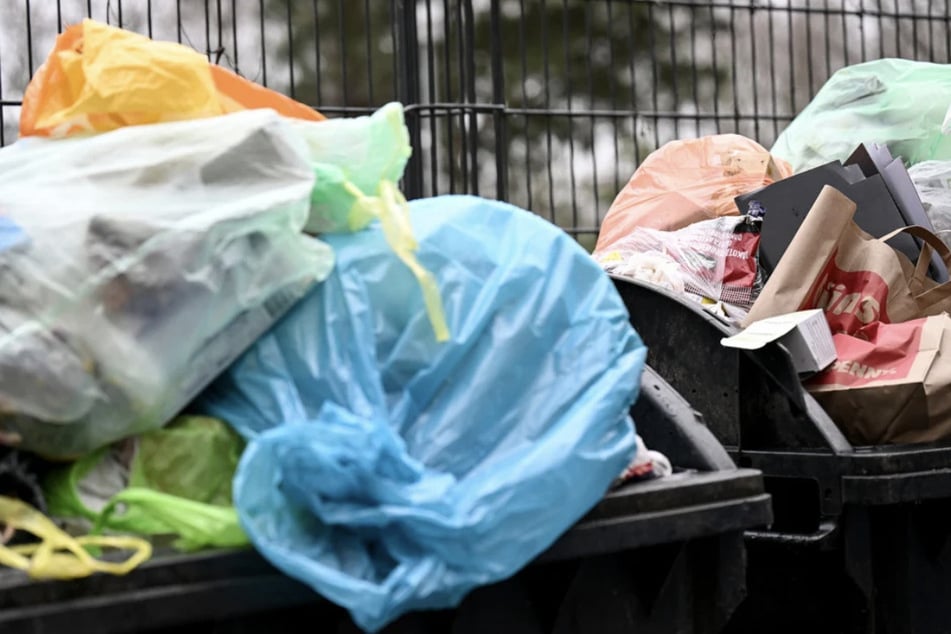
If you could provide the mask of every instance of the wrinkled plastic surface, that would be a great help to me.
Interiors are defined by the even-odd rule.
[[[216,116],[246,109],[271,108],[287,116],[316,121],[325,119],[318,112],[281,94],[253,83],[221,67],[211,64],[205,56],[190,48],[176,43],[155,41],[133,32],[86,19],[61,33],[47,59],[34,75],[25,93],[20,118],[20,134],[59,137],[112,130],[120,127]]]
[[[184,415],[166,427],[97,451],[70,465],[53,471],[44,484],[50,514],[55,518],[68,520],[85,519],[98,531],[102,529],[150,536],[176,536],[175,546],[186,551],[208,546],[233,547],[248,544],[232,502],[232,481],[244,443],[230,427],[217,419]]]
[[[638,227],[669,231],[682,228],[696,222],[723,216],[740,215],[733,199],[738,195],[761,188],[793,173],[786,163],[775,159],[758,143],[740,135],[723,134],[669,142],[649,155],[639,166],[626,186],[619,192],[602,223],[595,251],[602,251],[625,237]]]
[[[695,223],[680,230],[668,232],[639,227],[604,251],[596,252],[595,258],[609,273],[649,282],[677,293],[689,293],[716,301],[722,301],[749,310],[763,284],[757,261],[762,219],[747,216],[737,217],[723,217]]]
[[[951,159],[951,139],[944,125],[951,101],[951,66],[947,65],[899,59],[882,59],[846,67],[833,74],[812,100],[781,134],[771,149],[773,154],[789,162],[797,173],[836,160],[845,161],[861,143],[881,143],[887,145],[893,156],[901,156],[909,166],[930,159]]]
[[[0,250],[0,434],[5,442],[53,457],[77,457],[120,438],[158,427],[165,423],[334,266],[331,248],[301,233],[308,216],[314,174],[299,144],[293,143],[282,117],[264,109],[201,120],[131,127],[89,137],[58,140],[35,139],[0,150],[0,201],[5,249]]]
[[[934,227],[935,233],[947,244],[951,245],[951,160],[945,161],[924,161],[909,168],[908,172],[917,190],[923,206]]]
[[[529,562],[594,505],[634,457],[635,435],[627,410],[636,397],[646,352],[610,279],[570,237],[537,216],[502,203],[462,196],[433,198],[409,203],[421,263],[437,277],[452,335],[448,342],[437,344],[426,318],[422,296],[411,274],[388,249],[378,224],[361,233],[328,237],[339,259],[333,273],[205,392],[203,409],[233,424],[250,441],[235,478],[235,502],[245,528],[258,550],[280,569],[348,609],[361,627],[376,630],[408,610],[455,606],[471,588],[505,578]]]

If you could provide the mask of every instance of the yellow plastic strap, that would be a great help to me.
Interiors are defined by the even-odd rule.
[[[135,537],[89,536],[74,538],[58,528],[51,520],[32,507],[19,500],[0,496],[0,523],[28,532],[42,539],[41,543],[9,547],[0,545],[0,565],[22,570],[37,579],[72,579],[88,576],[96,572],[118,575],[126,575],[152,555],[151,543],[143,539]],[[119,562],[108,562],[95,559],[83,546],[112,548],[133,551],[126,560]]]
[[[449,332],[439,290],[434,277],[418,261],[415,255],[417,244],[413,237],[408,212],[408,206],[404,197],[392,183],[384,180],[380,185],[380,192],[382,203],[380,210],[380,218],[387,241],[398,256],[414,274],[420,284],[429,319],[432,325],[437,341],[443,342],[449,339]]]
[[[427,313],[437,341],[442,342],[447,341],[450,335],[437,283],[433,275],[420,264],[415,255],[417,246],[409,219],[407,202],[396,186],[387,180],[379,184],[379,198],[367,197],[357,188],[350,183],[344,184],[348,191],[360,201],[351,212],[358,209],[372,209],[374,215],[380,219],[386,240],[396,254],[410,270],[417,279],[422,291]]]

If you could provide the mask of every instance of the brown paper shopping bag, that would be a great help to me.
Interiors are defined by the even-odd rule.
[[[927,442],[951,438],[951,317],[943,315],[893,324],[877,322],[862,328],[853,335],[834,334],[838,359],[832,367],[808,381],[806,387],[852,443],[860,445]]]
[[[815,308],[823,308],[832,331],[853,334],[864,326],[877,322],[896,323],[951,311],[951,283],[938,284],[926,276],[933,248],[951,268],[951,251],[936,235],[921,227],[906,227],[881,238],[874,238],[858,227],[853,220],[856,205],[833,187],[825,186],[751,309],[743,325],[780,314]],[[917,266],[885,242],[902,231],[925,241]]]

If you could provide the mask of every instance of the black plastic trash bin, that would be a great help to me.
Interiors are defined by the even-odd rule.
[[[751,469],[738,469],[687,402],[648,367],[642,379],[642,396],[633,409],[639,432],[649,446],[668,454],[677,472],[669,478],[627,485],[610,493],[590,513],[526,569],[507,581],[475,591],[455,610],[408,615],[384,630],[388,632],[617,632],[707,634],[720,631],[746,592],[743,530],[771,523],[770,497],[764,493],[761,474]],[[297,582],[280,574],[251,550],[160,555],[125,577],[95,576],[75,581],[32,582],[19,572],[0,572],[0,632],[7,634],[59,632],[101,634],[138,631],[201,632],[357,632],[347,615]]]
[[[943,517],[951,502],[951,445],[853,447],[813,398],[803,389],[786,351],[779,343],[751,352],[722,347],[719,340],[735,331],[693,302],[647,284],[615,278],[615,283],[629,309],[631,321],[649,348],[649,363],[702,412],[710,428],[739,465],[760,470],[773,499],[774,523],[770,531],[751,531],[747,535],[750,595],[729,626],[731,632],[797,631],[918,633],[951,632],[951,524]]]

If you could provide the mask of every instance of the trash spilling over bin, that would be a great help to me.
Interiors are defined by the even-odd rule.
[[[595,258],[607,272],[654,283],[706,304],[730,306],[730,317],[740,320],[748,310],[764,284],[758,261],[761,219],[758,213],[701,221],[681,229],[669,232],[637,227],[628,236],[617,241],[605,249],[594,253]]]
[[[511,578],[470,592],[457,609],[409,613],[381,631],[388,633],[411,631],[483,631],[486,621],[519,631],[591,632],[606,627],[653,632],[707,633],[720,631],[747,594],[742,531],[770,524],[770,503],[759,472],[737,468],[694,409],[648,366],[641,375],[639,397],[630,411],[647,446],[660,448],[674,466],[672,475],[617,486],[549,548]],[[316,595],[312,589],[280,573],[253,551],[213,550],[184,556],[161,552],[127,576],[92,578],[36,584],[12,571],[0,571],[0,629],[11,634],[68,629],[76,634],[125,634],[146,629],[162,633],[214,630],[223,634],[266,630],[279,620],[287,633],[310,632],[316,626],[346,632],[356,632],[348,613]]]
[[[635,399],[645,352],[609,279],[570,236],[536,216],[511,206],[473,197],[438,197],[410,203],[410,218],[419,241],[418,258],[437,278],[452,338],[438,343],[425,316],[425,302],[410,273],[389,250],[380,225],[356,234],[326,237],[338,257],[334,272],[266,336],[260,339],[203,397],[203,410],[232,424],[249,440],[235,479],[235,502],[244,526],[258,550],[277,567],[349,610],[360,627],[376,630],[408,610],[453,607],[474,587],[507,578],[547,547],[598,501],[634,458],[636,436],[627,411]]]
[[[455,631],[480,628],[485,615],[540,631],[765,632],[784,608],[782,629],[917,632],[951,621],[951,557],[944,546],[951,536],[936,513],[951,497],[951,372],[946,367],[951,306],[951,189],[951,77],[947,66],[886,59],[838,71],[770,149],[735,133],[675,140],[648,155],[613,201],[591,256],[561,230],[527,211],[475,196],[447,196],[407,202],[398,188],[413,149],[401,104],[389,103],[366,117],[335,119],[230,72],[192,49],[87,20],[64,30],[24,95],[19,141],[0,155],[0,379],[0,566],[0,627],[86,631],[144,605],[138,625],[160,627],[254,617],[271,624],[278,609],[300,609],[307,626],[395,631],[409,622]]]
[[[946,115],[951,98],[949,66],[897,60],[884,60],[839,70],[769,151],[792,164],[796,173],[735,194],[735,213],[762,216],[757,258],[764,285],[755,287],[748,313],[730,319],[676,280],[679,244],[670,239],[660,248],[638,236],[646,230],[633,226],[620,238],[608,227],[610,242],[637,245],[621,257],[596,250],[594,257],[612,276],[648,349],[648,363],[703,412],[714,434],[740,465],[763,470],[776,521],[766,530],[748,531],[750,595],[725,630],[734,634],[758,631],[942,632],[951,618],[949,560],[945,546],[951,534],[937,514],[951,500],[950,375],[946,376],[945,357],[951,252],[945,243],[950,204],[946,175],[949,146]],[[694,208],[692,202],[669,200],[668,218],[677,222]],[[696,217],[689,230],[710,222]]]
[[[757,631],[940,632],[948,620],[947,592],[951,592],[948,553],[939,546],[951,536],[951,531],[941,519],[951,496],[951,445],[934,443],[866,446],[854,446],[804,386],[787,350],[774,342],[752,351],[722,346],[721,339],[738,331],[690,301],[647,283],[616,278],[614,282],[631,312],[631,321],[649,348],[649,363],[704,414],[710,429],[739,465],[763,471],[775,519],[770,529],[747,532],[750,593],[725,631],[736,634]]]
[[[648,282],[616,277],[616,284],[630,310],[632,323],[649,347],[649,363],[704,411],[715,434],[741,465],[763,470],[777,520],[769,530],[748,532],[750,594],[728,626],[726,632],[762,631],[775,626],[776,614],[782,614],[784,631],[821,630],[867,632],[939,632],[950,615],[941,597],[951,590],[947,556],[933,545],[951,537],[948,530],[936,526],[938,511],[951,497],[946,401],[951,379],[942,375],[946,284],[934,280],[934,252],[945,268],[951,261],[947,247],[924,226],[905,226],[892,205],[889,215],[864,219],[901,225],[892,233],[916,238],[913,261],[886,236],[872,236],[859,228],[855,203],[828,184],[791,225],[795,228],[744,323],[750,326],[812,308],[821,308],[835,343],[837,360],[827,370],[802,373],[780,337],[745,351],[726,347],[719,342],[740,332],[740,325],[717,319],[693,300]],[[777,192],[768,197],[750,194],[737,199],[762,205],[764,245],[772,213],[801,213]],[[794,189],[798,175],[768,187]]]

